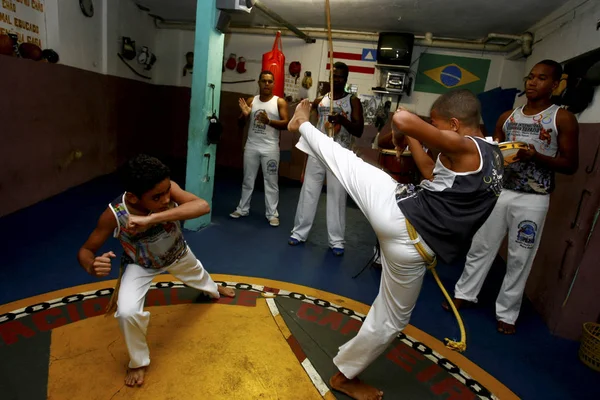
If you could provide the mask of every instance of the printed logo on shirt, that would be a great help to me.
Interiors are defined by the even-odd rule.
[[[396,187],[395,194],[395,198],[397,203],[398,203],[406,198],[411,197],[417,194],[417,188],[412,184],[403,184],[399,183]]]
[[[491,175],[485,176],[483,177],[484,183],[489,185],[487,190],[491,190],[498,198],[500,195],[502,190],[503,182],[503,175],[498,172],[503,164],[503,160],[501,160],[501,155],[498,150],[493,152],[493,157],[491,162],[492,166]]]
[[[319,105],[318,110],[319,115],[326,118],[330,115],[330,107],[328,106]],[[333,114],[339,114],[343,113],[343,109],[335,103],[333,109]]]
[[[276,175],[278,171],[278,163],[277,161],[272,159],[267,162],[267,174],[270,175]]]
[[[534,221],[525,220],[520,222],[518,226],[517,236],[516,241],[520,246],[524,248],[529,249],[533,248],[535,240],[537,233],[537,225]]]
[[[260,114],[263,113],[266,115],[267,115],[266,110],[264,109],[258,109],[254,114],[255,129],[262,130],[264,131],[266,127],[265,123],[261,122],[259,118]],[[264,133],[266,132],[261,132]]]
[[[548,149],[552,142],[552,137],[553,129],[551,128],[546,129],[543,125],[548,125],[553,123],[553,114],[543,113],[532,117],[533,123],[516,122],[514,116],[511,116],[506,126],[507,140],[512,141],[524,141],[528,143],[537,143],[543,151]]]

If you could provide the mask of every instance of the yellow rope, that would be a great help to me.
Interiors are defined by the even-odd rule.
[[[466,334],[463,322],[458,311],[455,306],[450,296],[443,285],[439,277],[435,268],[437,264],[437,261],[435,257],[431,257],[425,250],[421,242],[417,242],[415,245],[416,249],[427,264],[427,269],[430,269],[437,283],[448,302],[457,320],[460,329],[461,337],[460,343],[446,338],[445,337],[446,346],[451,349],[461,352],[466,350]],[[415,229],[406,218],[405,220],[410,239],[414,241],[418,238],[418,234]]]

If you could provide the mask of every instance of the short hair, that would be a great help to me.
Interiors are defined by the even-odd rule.
[[[260,81],[262,79],[263,75],[272,75],[274,78],[274,74],[269,70],[264,70],[260,72],[258,79]]]
[[[336,62],[333,64],[333,68],[344,72],[346,79],[349,75],[349,68],[346,63],[340,62]]]
[[[549,66],[553,68],[552,79],[557,82],[561,80],[562,75],[563,71],[561,64],[553,60],[547,59],[546,59],[537,63],[536,65],[545,65]]]
[[[481,116],[481,107],[478,99],[470,90],[464,89],[454,89],[443,94],[433,103],[432,108],[444,118],[448,119],[455,118],[465,125],[473,127],[479,127]]]
[[[124,167],[122,173],[122,177],[126,192],[132,193],[139,198],[152,189],[158,184],[164,180],[170,177],[170,169],[158,159],[144,154],[140,154],[127,162]]]

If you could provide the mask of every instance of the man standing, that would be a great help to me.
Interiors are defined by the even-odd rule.
[[[335,255],[340,256],[344,254],[345,215],[347,194],[337,178],[316,158],[308,155],[302,187],[296,213],[294,225],[291,236],[288,241],[290,245],[294,246],[306,241],[312,226],[316,212],[325,176],[327,180],[327,224],[329,245]],[[318,98],[313,102],[311,116],[318,117],[317,129],[326,134],[330,125],[334,131],[334,140],[344,148],[351,149],[353,142],[353,136],[361,137],[364,129],[363,110],[360,100],[345,90],[349,72],[348,66],[341,62],[336,62],[333,66],[333,114],[330,116],[330,93]]]
[[[277,209],[279,197],[278,180],[278,170],[280,157],[279,142],[280,130],[286,129],[289,121],[287,103],[283,98],[273,95],[274,78],[271,71],[262,71],[259,76],[259,83],[260,95],[245,99],[238,99],[242,114],[239,118],[250,119],[250,124],[244,152],[244,174],[241,197],[238,207],[229,216],[236,219],[249,214],[251,198],[259,166],[261,166],[264,179],[266,217],[272,227],[279,227],[279,215]]]
[[[574,174],[578,167],[578,122],[573,114],[551,103],[550,96],[559,83],[563,71],[559,63],[545,59],[534,66],[525,81],[527,104],[505,113],[498,120],[494,137],[498,142],[509,141],[525,142],[529,145],[529,150],[519,150],[517,161],[505,167],[503,190],[491,215],[475,236],[469,252],[464,270],[455,288],[455,304],[458,308],[466,302],[477,302],[477,297],[504,237],[508,232],[508,247],[507,270],[496,303],[497,331],[506,334],[514,334],[525,287],[540,241],[546,215],[549,207],[550,195],[554,188],[554,173]]]

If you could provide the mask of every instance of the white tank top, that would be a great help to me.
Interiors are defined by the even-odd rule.
[[[523,106],[516,108],[504,124],[503,129],[507,141],[517,141],[535,145],[536,152],[551,157],[556,157],[558,153],[558,130],[556,124],[556,116],[560,106],[552,105],[543,111],[534,115],[527,115],[523,113]],[[505,168],[504,179],[504,188],[511,190],[528,193],[547,194],[551,193],[554,188],[554,172],[538,165],[533,161],[515,162]]]
[[[318,105],[318,112],[319,118],[317,127],[321,132],[328,133],[325,127],[325,123],[330,113],[330,99],[329,94],[326,94]],[[352,106],[351,102],[352,94],[350,93],[344,97],[334,101],[333,112],[338,114],[342,112],[346,114],[346,119],[351,120]],[[334,141],[340,144],[342,147],[350,149],[353,143],[353,136],[343,127],[341,127],[340,132],[334,136]]]
[[[278,100],[278,96],[273,96],[269,101],[265,102],[260,101],[260,96],[256,95],[254,98],[252,104],[252,110],[250,116],[250,123],[248,131],[248,138],[246,144],[246,148],[250,148],[264,150],[278,150],[279,146],[279,137],[280,133],[278,129],[261,123],[257,118],[260,111],[264,111],[270,120],[279,120],[280,118],[277,102]]]

